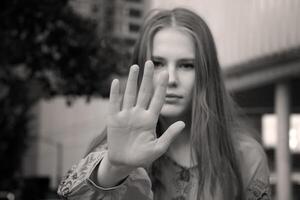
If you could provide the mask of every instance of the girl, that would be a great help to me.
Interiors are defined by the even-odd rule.
[[[204,21],[196,14],[186,9],[178,8],[173,10],[163,10],[152,13],[146,21],[143,27],[133,55],[133,64],[130,70],[124,96],[119,93],[119,80],[114,80],[111,85],[108,121],[106,131],[94,141],[88,154],[76,165],[69,172],[59,186],[58,193],[66,199],[116,199],[194,200],[269,199],[269,173],[266,158],[262,148],[238,123],[233,104],[226,90],[222,79],[215,46],[210,30]]]

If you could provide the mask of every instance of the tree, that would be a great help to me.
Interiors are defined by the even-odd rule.
[[[84,96],[88,98],[95,95],[107,96],[111,76],[119,73],[118,62],[123,59],[125,54],[119,51],[117,46],[109,36],[98,37],[96,31],[96,22],[83,18],[75,13],[69,5],[68,0],[2,0],[0,8],[0,34],[1,38],[0,49],[0,107],[1,111],[0,120],[0,189],[10,189],[16,187],[14,180],[21,165],[22,154],[26,146],[26,138],[30,130],[29,123],[33,116],[29,113],[33,106],[40,98],[48,98],[58,95],[66,95],[70,99],[75,96]]]

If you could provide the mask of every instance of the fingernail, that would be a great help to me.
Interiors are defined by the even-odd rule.
[[[115,84],[116,84],[120,81],[117,79],[113,79],[112,83]]]
[[[150,68],[152,67],[153,69],[154,66],[152,61],[150,60],[149,60],[145,62],[145,67]]]
[[[135,72],[139,70],[139,66],[137,65],[132,65],[131,68],[132,71]]]
[[[144,63],[147,64],[153,64],[152,60],[148,60]]]
[[[182,126],[185,127],[185,123],[183,121],[179,121],[180,124],[178,124]]]

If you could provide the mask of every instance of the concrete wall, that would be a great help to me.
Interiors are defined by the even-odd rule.
[[[56,187],[59,178],[74,164],[78,162],[85,152],[92,139],[104,129],[106,121],[107,106],[108,102],[106,99],[92,99],[91,103],[86,103],[84,99],[77,99],[71,107],[67,106],[64,98],[60,97],[49,101],[42,101],[37,105],[36,112],[37,120],[36,127],[37,139],[32,140],[24,160],[24,166],[23,173],[28,176],[47,176],[51,177],[51,186]]]
[[[185,0],[152,0],[151,8],[164,8],[168,9],[176,7],[187,7],[199,13],[208,23],[212,31],[216,41],[220,61],[223,66],[227,66],[254,58],[259,56],[284,50],[296,46],[300,46],[300,28],[299,24],[300,14],[300,0],[278,0],[274,1],[268,0]]]

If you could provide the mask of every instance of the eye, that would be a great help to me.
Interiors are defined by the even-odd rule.
[[[154,67],[156,68],[160,68],[164,67],[164,63],[161,61],[157,61],[153,60]]]
[[[194,68],[194,64],[192,63],[181,63],[180,65],[179,63],[179,68],[188,69],[193,69]]]

